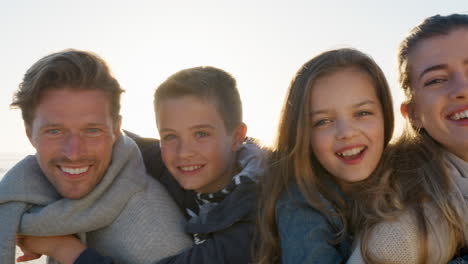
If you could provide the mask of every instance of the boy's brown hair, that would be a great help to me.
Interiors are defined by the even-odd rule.
[[[154,95],[154,109],[156,114],[158,105],[167,98],[177,98],[185,96],[194,96],[204,100],[208,100],[214,104],[224,122],[226,130],[231,134],[237,126],[242,123],[242,105],[237,87],[235,79],[228,73],[218,68],[207,66],[184,69],[172,75],[157,88]]]

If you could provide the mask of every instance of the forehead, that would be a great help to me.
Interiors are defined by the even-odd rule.
[[[219,112],[215,101],[210,98],[202,98],[194,96],[181,96],[183,97],[167,98],[160,101],[156,108],[156,114],[158,126],[169,126],[174,127],[184,125],[182,126],[187,126],[210,122],[213,123],[223,123],[222,117]]]
[[[356,68],[348,68],[320,78],[313,84],[310,94],[311,109],[315,110],[316,109],[340,107],[346,105],[351,105],[362,102],[364,100],[377,100],[377,97],[374,85],[372,80],[368,74],[361,70]]]
[[[420,41],[410,52],[408,56],[410,75],[412,78],[417,78],[427,68],[438,65],[445,65],[450,66],[468,59],[468,28],[458,28],[460,29],[455,29],[449,32],[449,34],[431,37]]]
[[[90,90],[63,88],[56,89],[48,89],[41,95],[39,103],[36,108],[34,121],[38,121],[56,123],[62,124],[63,123],[71,124],[85,121],[98,123],[107,122],[107,119],[111,119],[111,108],[110,99],[104,91],[98,90]]]

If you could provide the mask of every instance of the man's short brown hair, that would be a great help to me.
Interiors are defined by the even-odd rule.
[[[32,125],[36,108],[40,102],[42,94],[47,90],[52,89],[62,89],[66,88],[75,89],[83,89],[102,90],[107,94],[110,100],[112,117],[115,124],[120,118],[120,96],[123,91],[118,82],[112,75],[107,65],[103,59],[91,52],[70,49],[55,53],[44,57],[31,66],[26,73],[18,89],[10,106],[13,108],[20,108],[22,112],[22,117],[26,124]]]

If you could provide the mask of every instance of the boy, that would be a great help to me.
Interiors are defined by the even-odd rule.
[[[132,134],[143,154],[147,171],[164,184],[178,204],[185,212],[189,220],[185,230],[194,237],[194,246],[177,255],[166,258],[156,263],[250,263],[254,223],[254,209],[256,205],[256,177],[263,172],[261,164],[261,150],[254,144],[245,144],[246,126],[242,121],[242,110],[240,98],[234,78],[222,70],[212,67],[197,67],[180,71],[170,77],[158,87],[155,93],[154,103],[157,125],[161,139],[158,145],[156,140],[140,138]],[[94,258],[88,256],[87,262],[75,262],[75,264],[94,263],[102,263],[103,257],[95,254]],[[157,160],[162,158],[167,169],[159,166]]]

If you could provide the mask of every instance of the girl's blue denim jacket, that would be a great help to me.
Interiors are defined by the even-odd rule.
[[[330,224],[325,216],[311,206],[302,195],[297,186],[292,186],[289,190],[284,192],[278,201],[276,207],[276,221],[280,238],[282,264],[319,263],[345,263],[350,253],[351,241],[350,237],[338,245],[334,245],[329,243],[334,237],[334,233]],[[334,210],[330,203],[324,199],[330,210]],[[337,218],[335,223],[342,226],[344,224]]]

